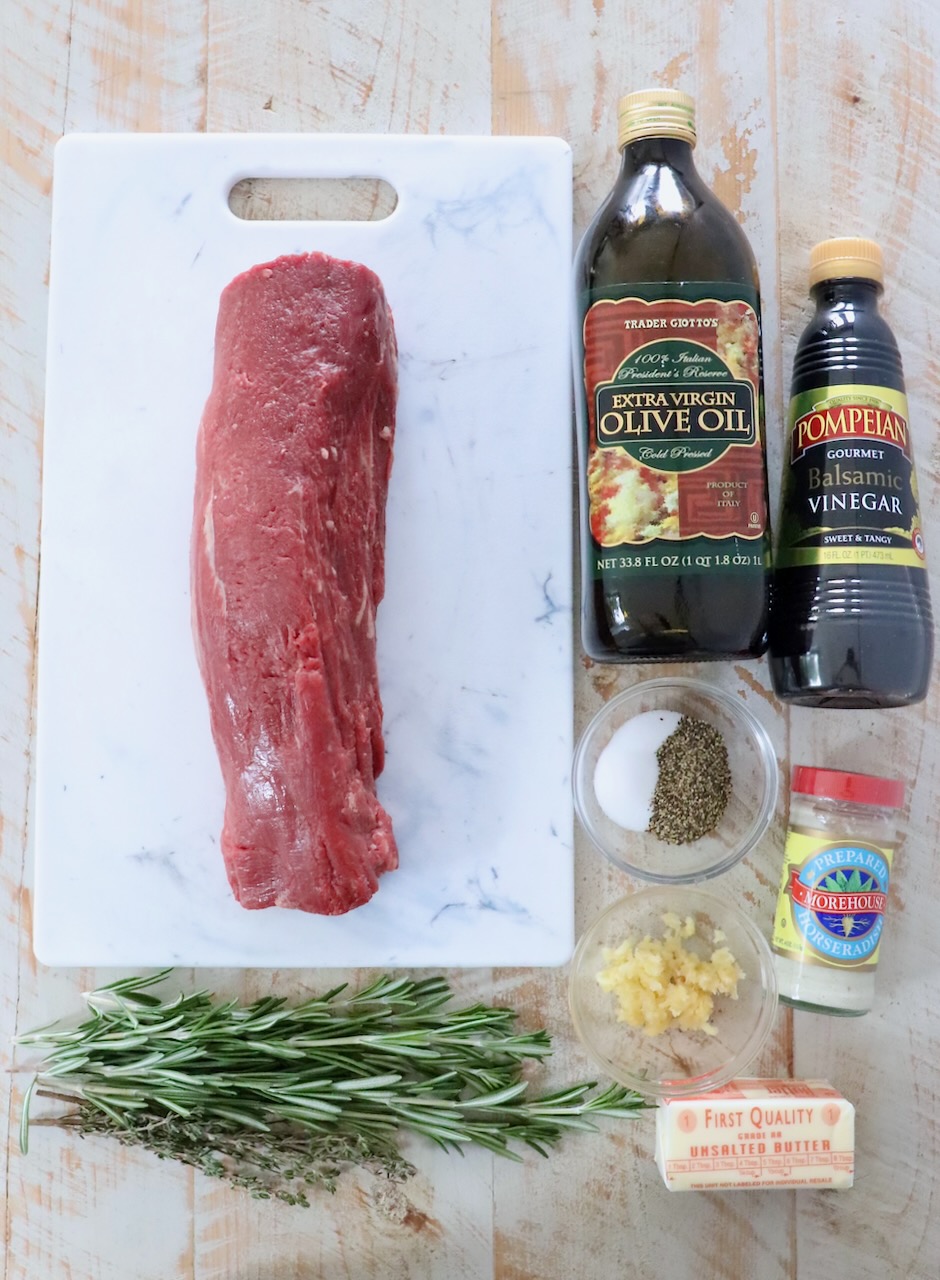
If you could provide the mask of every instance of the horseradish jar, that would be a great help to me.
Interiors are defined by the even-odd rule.
[[[780,1001],[793,1007],[840,1016],[862,1015],[871,1008],[894,850],[897,840],[897,812],[904,803],[904,782],[869,775],[795,765],[792,771],[789,822],[772,939]]]

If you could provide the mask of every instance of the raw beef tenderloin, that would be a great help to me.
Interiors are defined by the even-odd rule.
[[[392,319],[378,277],[361,265],[312,254],[280,258],[239,275],[222,293],[217,326],[213,384],[199,429],[192,552],[192,596],[195,640],[227,796],[221,847],[237,901],[249,909],[279,905],[327,915],[347,912],[371,899],[382,873],[398,866],[391,820],[376,798],[375,781],[383,766],[382,708],[377,680],[375,614],[384,589],[385,509],[394,435],[397,353]]]

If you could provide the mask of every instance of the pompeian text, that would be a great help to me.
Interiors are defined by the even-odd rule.
[[[909,427],[903,416],[891,410],[871,405],[859,404],[835,404],[806,413],[794,423],[791,438],[791,458],[794,462],[808,449],[823,443],[845,437],[864,439],[870,443],[883,443],[894,445],[910,457]]]

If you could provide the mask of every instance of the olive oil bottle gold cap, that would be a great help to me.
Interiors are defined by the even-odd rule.
[[[852,278],[868,279],[882,285],[884,280],[882,251],[877,243],[868,239],[853,237],[841,237],[827,240],[815,245],[810,253],[810,288],[825,280]]]
[[[696,140],[694,106],[694,100],[688,95],[680,91],[668,89],[648,89],[631,93],[621,98],[618,105],[618,148],[622,149],[628,142],[645,137],[669,137],[682,139],[694,145]]]

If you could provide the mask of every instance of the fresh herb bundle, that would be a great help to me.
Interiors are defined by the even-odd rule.
[[[418,1132],[447,1150],[473,1143],[514,1159],[521,1158],[510,1144],[526,1144],[545,1156],[567,1129],[594,1129],[593,1116],[634,1117],[647,1105],[639,1095],[615,1086],[594,1093],[593,1082],[532,1098],[522,1070],[527,1060],[544,1060],[552,1046],[545,1030],[516,1035],[514,1010],[477,1004],[464,1008],[447,1008],[454,997],[445,979],[381,978],[356,994],[342,986],[296,1005],[274,996],[246,1005],[201,991],[164,1000],[148,990],[167,977],[168,972],[120,980],[85,996],[91,1015],[77,1027],[51,1026],[20,1036],[17,1043],[38,1047],[47,1055],[25,1096],[20,1145],[26,1152],[33,1094],[66,1102],[73,1108],[55,1119],[34,1121],[77,1129],[82,1134],[103,1133],[191,1165],[261,1196],[307,1205],[305,1187],[320,1185],[332,1190],[344,1169],[359,1165],[400,1182],[415,1172],[397,1148],[400,1131]]]

